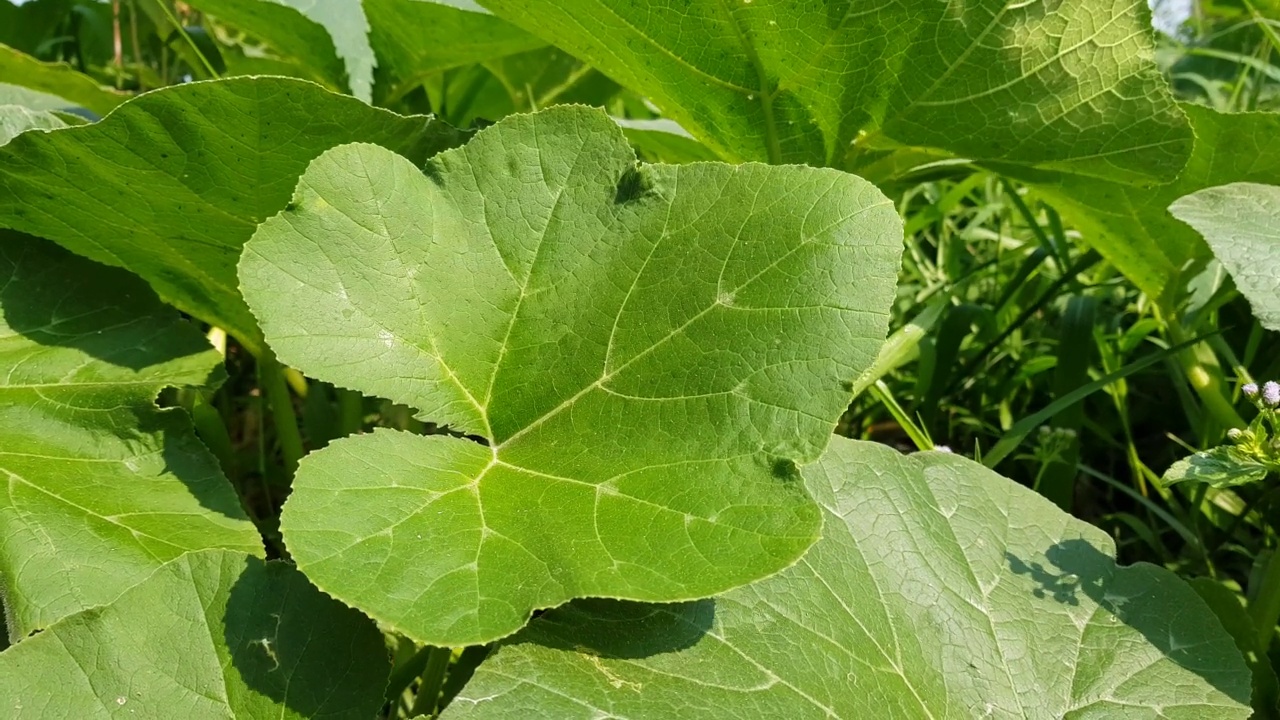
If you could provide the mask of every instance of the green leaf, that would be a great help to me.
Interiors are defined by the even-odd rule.
[[[375,75],[380,103],[394,101],[417,87],[430,76],[445,69],[489,61],[545,46],[543,41],[493,16],[470,0],[364,0],[363,5],[370,24],[370,42],[378,58],[378,66]]]
[[[84,260],[42,240],[0,230],[0,367],[8,368],[0,380],[0,474],[8,485],[7,501],[0,506],[0,570],[9,630],[15,639],[80,610],[109,602],[164,563],[192,549],[225,548],[262,554],[262,543],[212,456],[196,438],[185,412],[156,408],[156,394],[167,386],[205,386],[222,381],[221,359],[196,329],[160,303],[146,285],[128,273]]]
[[[798,564],[769,579],[707,601],[661,606],[589,600],[547,612],[494,652],[444,715],[448,718],[602,717],[797,718],[955,717],[1044,718],[1247,718],[1251,676],[1232,640],[1200,598],[1172,573],[1152,565],[1116,566],[1113,543],[1104,533],[1061,512],[1047,500],[971,461],[944,453],[901,454],[883,445],[838,439],[817,465],[804,469],[808,486],[825,510],[823,537]]]
[[[9,83],[33,90],[57,96],[99,114],[105,114],[129,98],[127,94],[115,92],[99,86],[95,80],[74,70],[70,66],[59,63],[45,63],[5,45],[0,45],[0,77]]]
[[[485,439],[489,446],[446,435],[423,437],[387,431],[337,441],[303,460],[282,517],[282,532],[298,565],[324,590],[419,641],[437,645],[477,644],[515,632],[534,610],[585,595],[664,600],[706,596],[765,576],[795,561],[818,535],[818,513],[797,480],[796,466],[818,458],[850,397],[849,382],[873,362],[885,335],[901,244],[902,224],[889,201],[865,181],[838,171],[758,165],[640,165],[611,118],[578,106],[559,106],[536,114],[511,116],[428,163],[426,174],[387,150],[358,144],[334,149],[310,165],[288,210],[264,223],[246,247],[240,270],[245,295],[280,359],[319,379],[415,407],[421,417]]]
[[[483,0],[483,4],[503,17],[582,58],[622,84],[652,99],[664,112],[726,158],[842,166],[866,144],[932,147],[971,159],[1127,181],[1166,181],[1175,178],[1190,150],[1192,134],[1152,60],[1153,45],[1146,4],[1129,0],[1089,0],[1041,3],[1003,0],[945,3],[922,0],[804,3],[781,0],[690,0],[678,3],[638,3],[625,0]]]
[[[165,300],[193,316],[228,330],[255,352],[261,349],[260,331],[240,296],[234,268],[241,249],[258,223],[284,207],[298,178],[311,160],[328,148],[355,140],[383,144],[417,163],[463,139],[457,132],[424,116],[403,117],[327,91],[309,82],[279,78],[237,78],[186,84],[141,95],[98,123],[51,133],[27,133],[0,149],[0,224],[50,239],[96,261],[126,268],[146,279]]]
[[[1168,486],[1180,482],[1204,483],[1217,488],[1223,488],[1259,482],[1266,478],[1268,469],[1263,465],[1245,456],[1233,447],[1221,446],[1205,451],[1198,452],[1174,462],[1166,471],[1162,477],[1161,484]]]
[[[428,99],[436,115],[455,127],[471,127],[479,120],[496,120],[511,114],[532,111],[558,104],[606,105],[620,90],[619,86],[595,70],[556,48],[545,47],[439,73],[423,86]]]
[[[30,129],[52,130],[67,127],[67,123],[57,115],[51,112],[35,110],[16,105],[0,105],[0,145],[4,145],[19,134]]]
[[[1264,327],[1280,332],[1280,186],[1241,182],[1205,189],[1178,199],[1169,209],[1174,216],[1192,227],[1203,236],[1219,260],[1231,275],[1241,293],[1249,300],[1255,316]],[[1280,161],[1271,177],[1280,183]],[[1270,141],[1259,138],[1259,142],[1271,145]],[[1280,116],[1275,124],[1280,132]]]
[[[1255,716],[1258,720],[1264,720],[1280,716],[1280,706],[1276,703],[1280,695],[1280,684],[1267,654],[1258,650],[1258,631],[1241,595],[1220,582],[1208,577],[1197,577],[1187,581],[1219,620],[1235,642],[1251,671],[1253,692],[1251,705],[1260,712]]]
[[[1085,241],[1094,247],[1149,296],[1159,299],[1164,292],[1179,293],[1185,284],[1183,269],[1195,270],[1198,263],[1209,258],[1209,250],[1197,233],[1169,215],[1169,206],[1179,198],[1205,188],[1240,181],[1280,183],[1280,149],[1271,139],[1280,136],[1280,113],[1223,114],[1200,106],[1184,105],[1197,137],[1194,152],[1177,181],[1151,189],[1067,176],[1039,184],[1036,189],[1082,232]]]
[[[367,618],[320,593],[289,565],[226,551],[209,551],[187,554],[163,566],[111,604],[73,615],[0,654],[0,705],[21,718],[283,718],[371,719],[380,707],[389,665],[381,634]]]
[[[353,95],[367,102],[371,99],[374,59],[367,36],[368,25],[358,0],[197,0],[192,0],[190,5],[258,38],[269,46],[275,58],[293,64],[309,78],[338,90],[350,89]]]

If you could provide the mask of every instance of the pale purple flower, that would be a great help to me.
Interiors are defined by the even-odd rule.
[[[1268,381],[1263,386],[1261,392],[1262,401],[1266,406],[1274,408],[1280,405],[1280,383],[1273,381]]]
[[[1259,391],[1259,386],[1255,383],[1251,382],[1244,385],[1241,389],[1243,393],[1247,398],[1252,399],[1256,397]]]
[[[933,449],[938,452],[947,453],[953,453],[953,450],[949,446],[945,445],[935,445]]]

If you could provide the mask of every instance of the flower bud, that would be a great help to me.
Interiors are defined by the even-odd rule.
[[[1273,381],[1268,381],[1263,386],[1261,392],[1262,403],[1268,407],[1274,408],[1280,405],[1280,383]]]
[[[1238,442],[1244,437],[1244,433],[1238,428],[1232,428],[1227,431],[1227,437],[1230,441],[1234,442]]]
[[[1259,386],[1255,383],[1251,382],[1242,386],[1241,391],[1248,399],[1254,399],[1257,395],[1259,391]]]

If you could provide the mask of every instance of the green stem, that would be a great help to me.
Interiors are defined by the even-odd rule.
[[[434,716],[447,671],[452,658],[452,649],[447,647],[429,647],[429,653],[415,702],[410,715],[415,716],[419,715]]]
[[[259,378],[269,406],[280,445],[286,472],[291,476],[296,470],[298,463],[304,455],[303,445],[291,394],[281,366],[272,353],[264,352],[258,359]]]
[[[214,79],[219,79],[219,74],[214,69],[209,61],[200,50],[186,30],[174,15],[164,0],[157,0],[157,3],[167,18],[182,36],[195,54],[210,77]]]
[[[1177,355],[1187,380],[1200,399],[1209,415],[1225,429],[1245,427],[1247,423],[1237,412],[1227,396],[1221,367],[1213,350],[1206,342],[1199,342]],[[1191,337],[1174,314],[1170,313],[1163,319],[1174,344],[1181,345]]]
[[[1248,610],[1258,634],[1258,647],[1260,654],[1265,654],[1269,648],[1276,624],[1280,617],[1280,552],[1273,552],[1267,563],[1260,580],[1260,586],[1249,602]]]
[[[363,397],[361,393],[343,388],[337,388],[337,396],[339,408],[340,426],[340,436],[346,436],[362,432],[364,423]]]
[[[432,653],[436,648],[429,646],[424,646],[398,664],[391,673],[385,693],[385,700],[394,704],[418,677],[424,672]],[[413,643],[401,637],[397,651],[397,656],[404,654],[414,650]]]
[[[906,433],[919,450],[925,451],[934,449],[934,444],[926,431],[913,421],[904,409],[900,406],[883,380],[878,380],[868,388],[874,398],[882,403]]]

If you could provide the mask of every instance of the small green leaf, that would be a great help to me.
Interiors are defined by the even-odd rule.
[[[76,71],[68,65],[57,63],[45,63],[5,45],[0,45],[0,77],[7,83],[63,98],[71,104],[80,106],[99,114],[105,114],[128,99],[129,95],[104,88],[91,78]]]
[[[929,0],[800,3],[789,0],[688,0],[676,3],[645,3],[628,0],[481,0],[497,14],[584,59],[626,87],[652,99],[668,115],[726,158],[841,167],[870,140],[939,149],[970,159],[1126,181],[1171,181],[1186,161],[1193,136],[1154,63],[1149,13],[1144,4],[1127,0],[933,2]]]
[[[262,554],[261,541],[215,461],[193,433],[188,417],[180,410],[160,410],[153,400],[166,386],[205,386],[222,381],[221,359],[199,332],[158,301],[146,285],[126,272],[89,262],[42,240],[0,230],[0,366],[7,369],[0,377],[0,474],[9,488],[6,502],[0,505],[0,573],[10,634],[17,639],[74,612],[112,601],[163,563],[193,549],[222,548]]]
[[[1245,456],[1233,447],[1220,446],[1188,456],[1173,463],[1162,476],[1161,483],[1166,486],[1181,482],[1203,483],[1218,488],[1232,487],[1262,481],[1266,477],[1268,470],[1265,466]]]
[[[1230,637],[1193,590],[1169,571],[1150,565],[1116,566],[1113,543],[1104,533],[1063,513],[1047,500],[971,461],[944,453],[901,454],[882,445],[838,439],[818,464],[805,469],[808,486],[825,510],[823,537],[797,565],[761,582],[700,602],[659,606],[591,600],[549,611],[495,650],[443,716],[447,718],[609,717],[788,718],[1177,718],[1211,720],[1248,717],[1251,675]]]
[[[1264,327],[1280,332],[1280,186],[1240,182],[1206,189],[1178,199],[1169,209],[1173,215],[1199,232],[1231,275],[1241,293],[1249,300],[1255,316]],[[1272,176],[1280,182],[1280,166]],[[1280,119],[1276,128],[1280,132]]]
[[[834,170],[756,165],[638,165],[617,124],[598,111],[560,105],[536,114],[511,116],[428,163],[426,173],[385,149],[356,144],[331,150],[307,168],[289,209],[264,223],[244,251],[240,274],[245,294],[280,360],[320,379],[414,407],[425,418],[488,442],[386,431],[337,441],[303,460],[282,517],[282,532],[296,562],[322,589],[419,641],[437,645],[479,644],[517,631],[533,610],[585,595],[661,600],[702,597],[763,577],[794,562],[817,537],[818,512],[797,481],[795,466],[819,457],[850,398],[849,382],[873,362],[885,335],[901,246],[901,222],[889,201],[865,181]]]
[[[350,97],[330,93],[309,82],[279,78],[238,78],[185,84],[139,96],[96,124],[49,133],[27,133],[0,148],[0,224],[54,241],[93,260],[126,268],[147,280],[164,299],[199,319],[226,329],[256,352],[261,349],[261,334],[238,292],[235,267],[241,248],[259,222],[282,209],[305,166],[326,149],[350,141],[382,143],[416,163],[463,140],[457,132],[424,116],[405,117],[370,107]]]
[[[302,574],[282,562],[267,562],[239,553],[215,550],[187,554],[165,565],[107,606],[83,611],[0,653],[0,707],[20,718],[133,718],[163,720],[178,718],[325,718],[365,720],[378,712],[390,667],[381,634],[368,619],[317,591]]]

